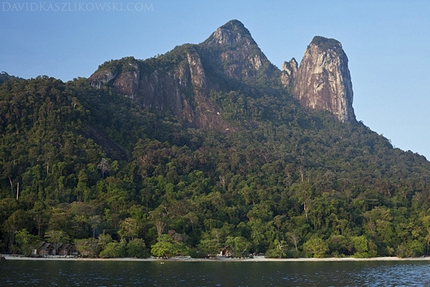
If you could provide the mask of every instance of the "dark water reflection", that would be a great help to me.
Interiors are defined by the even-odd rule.
[[[109,261],[105,262],[95,261],[1,261],[0,265],[0,286],[430,286],[430,264],[424,261],[392,262],[247,262],[163,262],[129,262]]]

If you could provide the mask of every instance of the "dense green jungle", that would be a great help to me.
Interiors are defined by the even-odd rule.
[[[360,122],[342,123],[333,118],[329,112],[313,111],[302,107],[276,79],[278,71],[272,71],[273,77],[258,73],[251,82],[223,78],[221,85],[210,93],[210,99],[222,110],[222,119],[235,128],[230,131],[219,131],[208,128],[196,128],[168,112],[162,112],[138,105],[131,99],[120,94],[109,84],[97,89],[84,77],[65,82],[44,75],[31,80],[11,77],[4,72],[0,77],[0,252],[28,255],[49,242],[57,255],[63,245],[73,246],[82,257],[167,257],[181,255],[196,257],[210,257],[222,253],[236,258],[264,252],[266,257],[362,257],[385,256],[414,257],[428,255],[430,239],[429,181],[430,177],[430,162],[418,154],[394,148],[388,140]],[[164,69],[183,58],[185,46],[158,57],[138,62],[145,69]],[[131,58],[123,58],[100,66],[119,70]],[[207,75],[213,79],[221,75],[207,70]],[[202,48],[198,53],[209,53]]]

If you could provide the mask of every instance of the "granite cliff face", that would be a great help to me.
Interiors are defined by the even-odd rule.
[[[112,85],[116,92],[132,99],[142,106],[174,114],[190,125],[200,128],[211,128],[223,131],[231,131],[236,128],[222,119],[220,110],[209,98],[210,91],[219,89],[225,83],[222,79],[226,77],[238,80],[250,80],[258,74],[270,73],[276,70],[261,51],[243,24],[235,19],[218,28],[206,41],[198,45],[185,45],[177,47],[170,52],[156,58],[140,61],[131,57],[104,63],[89,79],[93,87],[99,88],[107,84]],[[209,70],[211,74],[212,81],[206,75]]]
[[[342,122],[351,122],[355,120],[352,104],[352,87],[346,57],[338,41],[316,37],[309,46],[299,67],[294,57],[290,62],[285,62],[281,71],[272,64],[262,52],[248,31],[240,21],[233,20],[220,27],[206,40],[198,45],[188,44],[182,45],[163,55],[145,60],[137,60],[131,57],[105,62],[89,79],[92,86],[99,89],[106,85],[111,86],[116,92],[132,99],[139,105],[158,111],[172,113],[190,127],[215,129],[221,131],[233,131],[237,128],[222,118],[222,111],[210,98],[211,91],[231,90],[233,86],[262,84],[264,86],[277,87],[281,84],[289,92],[293,91],[294,96],[306,107],[331,111]]]
[[[281,76],[281,82],[284,87],[287,87],[292,85],[295,77],[297,73],[298,69],[298,64],[294,57],[288,62],[284,62],[282,71]]]
[[[260,74],[270,77],[276,69],[270,62],[255,42],[250,33],[240,21],[233,20],[219,28],[204,42],[200,45],[211,65],[214,70],[232,78],[246,80],[254,77]]]
[[[355,122],[356,120],[352,105],[353,99],[353,94],[351,78],[348,66],[348,59],[339,42],[335,40],[316,36],[307,48],[299,67],[294,77],[293,91],[293,95],[300,101],[302,105],[313,109],[330,111],[339,120],[343,122]]]

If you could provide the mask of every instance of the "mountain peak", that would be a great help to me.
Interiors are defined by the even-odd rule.
[[[229,30],[239,32],[244,32],[249,34],[249,32],[245,27],[243,23],[238,20],[234,19],[228,22],[220,27],[220,28]]]
[[[353,96],[352,83],[350,73],[348,67],[348,59],[344,51],[340,42],[334,39],[330,39],[319,36],[315,36],[307,48],[298,70],[294,79],[294,89],[293,94],[304,106],[319,110],[327,110],[334,114],[337,119],[343,122],[356,122],[354,111],[352,106]]]
[[[217,29],[205,42],[207,44],[213,46],[219,46],[237,44],[243,42],[245,39],[245,43],[250,44],[255,44],[255,42],[252,38],[250,33],[240,21],[236,20],[231,20],[225,24]]]
[[[327,51],[325,50],[331,49],[335,50],[338,49],[342,49],[342,46],[340,42],[336,40],[331,38],[327,38],[320,36],[315,36],[312,40],[310,44],[311,45],[315,45],[319,47],[322,51]]]
[[[231,20],[212,33],[208,39],[199,45],[205,52],[203,54],[209,55],[210,61],[213,65],[213,69],[217,72],[238,80],[253,79],[257,74],[269,76],[276,68],[270,62],[258,46],[252,37],[248,29],[238,20]]]

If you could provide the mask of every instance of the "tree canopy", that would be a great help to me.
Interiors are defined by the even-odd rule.
[[[42,240],[57,243],[73,242],[84,256],[116,257],[121,256],[144,257],[151,253],[155,256],[189,255],[202,257],[215,255],[227,248],[234,257],[263,252],[272,257],[325,256],[352,256],[361,257],[395,255],[405,257],[428,255],[430,238],[429,188],[430,164],[423,156],[393,148],[389,141],[361,123],[345,124],[335,121],[326,113],[305,110],[287,93],[272,87],[258,85],[242,86],[230,90],[222,89],[209,95],[220,108],[224,119],[237,126],[239,131],[225,133],[188,127],[175,117],[140,107],[130,99],[116,95],[108,85],[96,90],[83,78],[64,83],[59,80],[43,76],[28,80],[10,79],[0,86],[0,251],[26,254]]]

